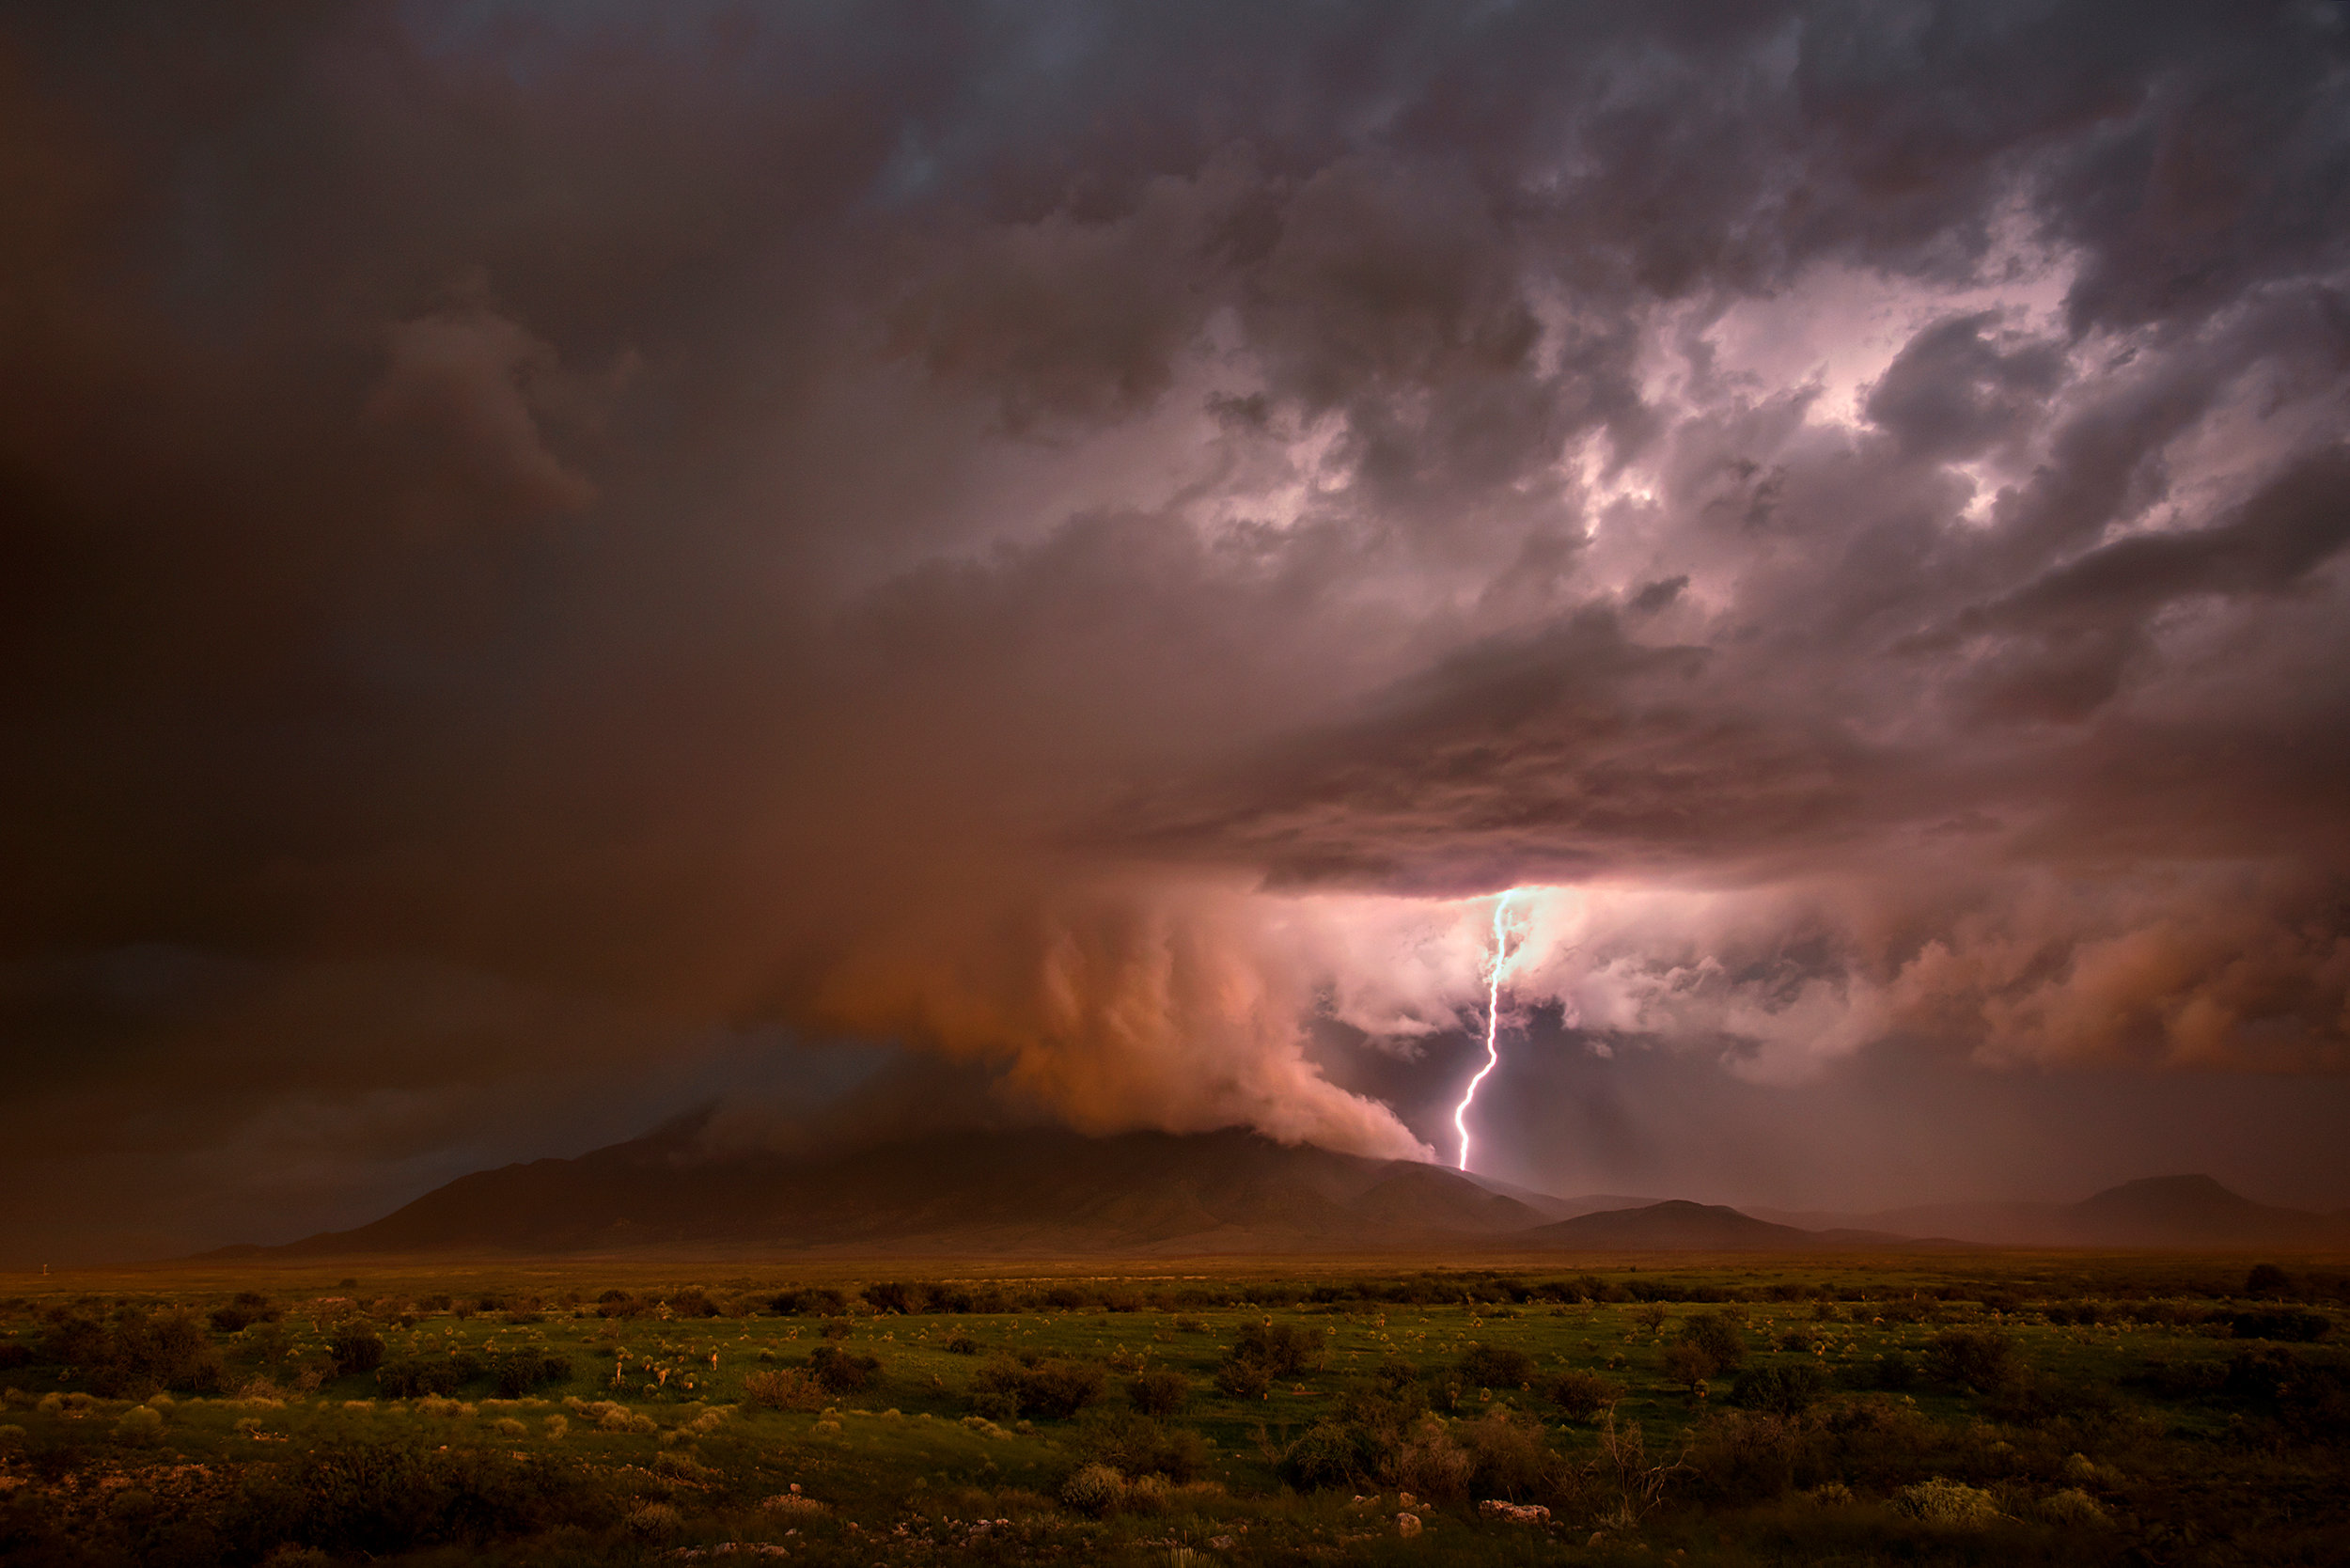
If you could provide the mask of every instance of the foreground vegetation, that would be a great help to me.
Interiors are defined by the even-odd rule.
[[[2336,1272],[2210,1260],[2041,1258],[1759,1266],[1751,1262],[1542,1271],[942,1280],[869,1267],[865,1278],[732,1275],[689,1278],[551,1269],[343,1278],[165,1276],[0,1298],[0,1560],[10,1563],[652,1562],[754,1556],[824,1562],[2327,1563],[2350,1557],[2350,1356],[2333,1347],[2350,1280]]]

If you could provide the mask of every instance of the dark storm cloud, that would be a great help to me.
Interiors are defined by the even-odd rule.
[[[1297,1032],[1322,996],[1435,1028],[1474,991],[1476,952],[1453,946],[1402,995],[1377,901],[1564,882],[1716,897],[1700,951],[1642,905],[1595,905],[1587,947],[1615,967],[1553,979],[1622,1035],[1795,1074],[1898,1027],[1984,1054],[2339,1067],[2350,687],[2342,638],[2350,117],[2342,14],[2328,6],[1010,7],[367,7],[57,9],[0,24],[0,989],[17,1191],[82,1147],[123,1152],[89,1234],[121,1234],[142,1182],[196,1194],[151,1236],[322,1225],[466,1158],[603,1137],[622,1104],[668,1108],[822,1032],[904,1040],[1081,1126],[1253,1124],[1366,1149],[1412,1148],[1407,1122],[1329,1081]],[[274,1220],[243,1177],[275,1165],[335,1195]]]

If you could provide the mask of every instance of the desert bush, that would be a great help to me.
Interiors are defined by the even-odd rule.
[[[1088,1464],[1079,1467],[1061,1487],[1059,1500],[1073,1511],[1099,1518],[1116,1511],[1126,1497],[1126,1478],[1112,1466],[1099,1464]]]
[[[186,1393],[215,1393],[223,1384],[224,1368],[203,1321],[180,1309],[151,1312],[126,1307],[103,1322],[77,1312],[63,1313],[53,1325],[43,1347],[45,1358],[75,1372],[97,1392],[109,1397],[143,1398],[164,1388]]]
[[[1379,1479],[1396,1489],[1440,1501],[1456,1502],[1467,1497],[1474,1462],[1451,1437],[1442,1421],[1434,1417],[1423,1417],[1380,1462]]]
[[[259,1466],[248,1477],[224,1533],[243,1547],[221,1555],[252,1561],[281,1542],[315,1548],[339,1556],[389,1555],[444,1544],[475,1544],[568,1525],[590,1527],[611,1521],[618,1509],[574,1469],[541,1461],[518,1460],[496,1449],[453,1449],[435,1451],[410,1444],[327,1444],[281,1466]]]
[[[919,1288],[898,1282],[881,1282],[863,1286],[862,1295],[869,1308],[876,1314],[911,1314],[922,1310]]]
[[[1684,1341],[1668,1345],[1662,1356],[1662,1370],[1668,1381],[1694,1390],[1713,1376],[1716,1369],[1713,1360],[1702,1348]]]
[[[854,1331],[851,1324],[844,1318],[835,1318],[825,1322],[820,1332],[822,1338],[827,1341],[839,1341],[848,1339]]]
[[[2253,1265],[2248,1273],[2242,1294],[2254,1299],[2277,1299],[2290,1296],[2294,1290],[2294,1281],[2286,1271],[2275,1263],[2264,1262]]]
[[[948,1354],[963,1356],[975,1356],[980,1348],[978,1342],[968,1335],[959,1334],[949,1339],[944,1347]]]
[[[1022,1369],[1017,1397],[1022,1414],[1064,1419],[1102,1398],[1104,1377],[1100,1367],[1087,1362],[1040,1360],[1036,1365]]]
[[[384,1343],[373,1330],[365,1324],[346,1324],[336,1331],[329,1341],[328,1352],[337,1376],[350,1376],[375,1371],[384,1359]]]
[[[2327,1337],[2333,1326],[2331,1320],[2324,1313],[2296,1309],[2271,1309],[2232,1314],[2227,1321],[2233,1338],[2288,1342],[2313,1342]]]
[[[1267,1393],[1271,1384],[1271,1373],[1261,1365],[1252,1361],[1229,1359],[1219,1364],[1213,1376],[1213,1382],[1219,1390],[1236,1399],[1262,1399]]]
[[[1089,1459],[1112,1466],[1129,1478],[1156,1475],[1179,1485],[1195,1480],[1206,1467],[1208,1451],[1204,1436],[1188,1427],[1167,1425],[1146,1416],[1101,1408],[1088,1412],[1079,1423],[1076,1437],[1077,1450]]]
[[[676,1533],[683,1522],[679,1510],[670,1504],[659,1502],[645,1502],[632,1509],[626,1516],[625,1522],[631,1532],[654,1541],[666,1540]]]
[[[825,1389],[812,1375],[796,1368],[755,1371],[744,1380],[744,1394],[746,1402],[762,1408],[784,1410],[816,1410],[822,1408],[825,1401]]]
[[[1536,1367],[1532,1357],[1525,1352],[1512,1346],[1480,1344],[1470,1348],[1461,1358],[1457,1372],[1463,1382],[1472,1387],[1494,1388],[1510,1388],[1530,1384],[1535,1374]]]
[[[1470,1460],[1470,1487],[1475,1496],[1518,1500],[1548,1491],[1556,1480],[1561,1465],[1540,1425],[1497,1408],[1482,1419],[1456,1423],[1451,1434]]]
[[[1190,1391],[1189,1380],[1171,1369],[1146,1367],[1127,1382],[1128,1398],[1136,1410],[1147,1416],[1163,1417],[1174,1414],[1187,1403]]]
[[[1636,1422],[1618,1429],[1612,1408],[1604,1416],[1596,1456],[1586,1464],[1585,1481],[1601,1500],[1597,1518],[1603,1525],[1615,1529],[1633,1529],[1657,1505],[1669,1482],[1687,1468],[1685,1451],[1664,1457],[1650,1453],[1641,1425]]]
[[[826,1389],[837,1394],[859,1391],[868,1387],[882,1370],[878,1357],[853,1353],[828,1344],[820,1346],[811,1353],[808,1364],[809,1374]]]
[[[2172,1362],[2164,1358],[2150,1359],[2129,1375],[2127,1381],[2162,1399],[2180,1400],[2206,1397],[2218,1394],[2226,1384],[2229,1369],[2225,1363],[2201,1360]]]
[[[2281,1348],[2270,1347],[2232,1356],[2221,1389],[2222,1397],[2250,1413],[2273,1419],[2285,1434],[2308,1440],[2338,1442],[2350,1437],[2350,1367],[2338,1360],[2322,1360]]]
[[[2002,1517],[1996,1497],[1987,1492],[1939,1477],[1901,1488],[1892,1497],[1896,1507],[1919,1522],[1938,1529],[1979,1529],[1990,1527]]]
[[[1325,1348],[1324,1336],[1299,1325],[1265,1322],[1242,1325],[1229,1355],[1230,1359],[1251,1363],[1262,1368],[1270,1376],[1291,1376],[1320,1366]]]
[[[617,1433],[650,1433],[657,1430],[657,1424],[650,1418],[614,1402],[606,1401],[587,1402],[572,1398],[564,1403],[587,1419],[592,1420],[601,1430]]]
[[[2110,1527],[2112,1521],[2104,1507],[2085,1490],[2076,1487],[2059,1491],[2043,1499],[2036,1511],[2044,1521],[2060,1527],[2075,1529],[2102,1529]]]
[[[1683,1321],[1676,1342],[1701,1355],[1707,1370],[1698,1374],[1702,1377],[1715,1377],[1745,1364],[1748,1351],[1745,1326],[1738,1319],[1723,1311],[1704,1311]]]
[[[1588,1419],[1602,1409],[1618,1403],[1626,1394],[1623,1385],[1595,1372],[1579,1369],[1565,1372],[1549,1380],[1543,1389],[1549,1399],[1573,1419]]]
[[[164,1424],[161,1412],[143,1403],[124,1412],[115,1422],[113,1435],[117,1441],[129,1445],[145,1446],[160,1441]]]
[[[1781,1497],[1794,1486],[1810,1448],[1808,1429],[1798,1419],[1766,1411],[1731,1410],[1718,1415],[1705,1424],[1689,1450],[1687,1465],[1692,1483],[1716,1501],[1747,1505]]]
[[[392,1398],[446,1397],[456,1391],[460,1387],[480,1375],[481,1368],[478,1359],[469,1355],[459,1356],[405,1357],[385,1362],[375,1371],[380,1393]]]
[[[1826,1394],[1830,1381],[1823,1370],[1807,1362],[1752,1367],[1740,1371],[1733,1385],[1731,1398],[1737,1404],[1789,1415],[1800,1414]]]
[[[1982,1393],[1991,1393],[2021,1379],[2023,1367],[2012,1341],[1997,1331],[1955,1329],[1937,1334],[1928,1349],[1933,1374],[1942,1383]]]
[[[224,1333],[236,1333],[256,1323],[278,1321],[283,1311],[261,1294],[250,1291],[238,1292],[228,1304],[211,1312],[208,1319],[214,1329]]]
[[[1281,1449],[1275,1470],[1285,1482],[1301,1490],[1335,1488],[1355,1484],[1360,1476],[1362,1455],[1354,1431],[1340,1421],[1324,1419]]]
[[[572,1363],[565,1356],[534,1351],[514,1351],[493,1356],[485,1370],[501,1398],[521,1398],[535,1388],[568,1383],[573,1374]]]

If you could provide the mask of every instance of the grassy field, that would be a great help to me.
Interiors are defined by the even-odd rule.
[[[787,1554],[797,1562],[2339,1563],[2350,1560],[2350,1359],[2333,1347],[2350,1280],[2324,1264],[2252,1270],[2248,1259],[1974,1255],[1790,1262],[1656,1259],[1445,1269],[1395,1262],[1169,1265],[1029,1277],[870,1262],[814,1268],[624,1263],[153,1272],[0,1282],[0,1560],[9,1563],[650,1562]]]

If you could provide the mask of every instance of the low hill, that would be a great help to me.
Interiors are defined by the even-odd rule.
[[[1936,1235],[1986,1245],[2105,1247],[2310,1249],[2350,1246],[2350,1227],[2342,1217],[2263,1204],[2235,1193],[2206,1174],[2148,1178],[2123,1184],[2073,1203],[1998,1202],[1930,1205],[1861,1214],[1765,1211],[1773,1220],[1806,1227],[1855,1227],[1916,1235]]]
[[[1669,1200],[1640,1207],[1596,1212],[1539,1227],[1521,1239],[1529,1245],[1548,1248],[1600,1251],[1688,1250],[1695,1251],[1748,1251],[1814,1249],[1896,1243],[1901,1237],[1858,1231],[1810,1231],[1760,1219],[1729,1207]]]

